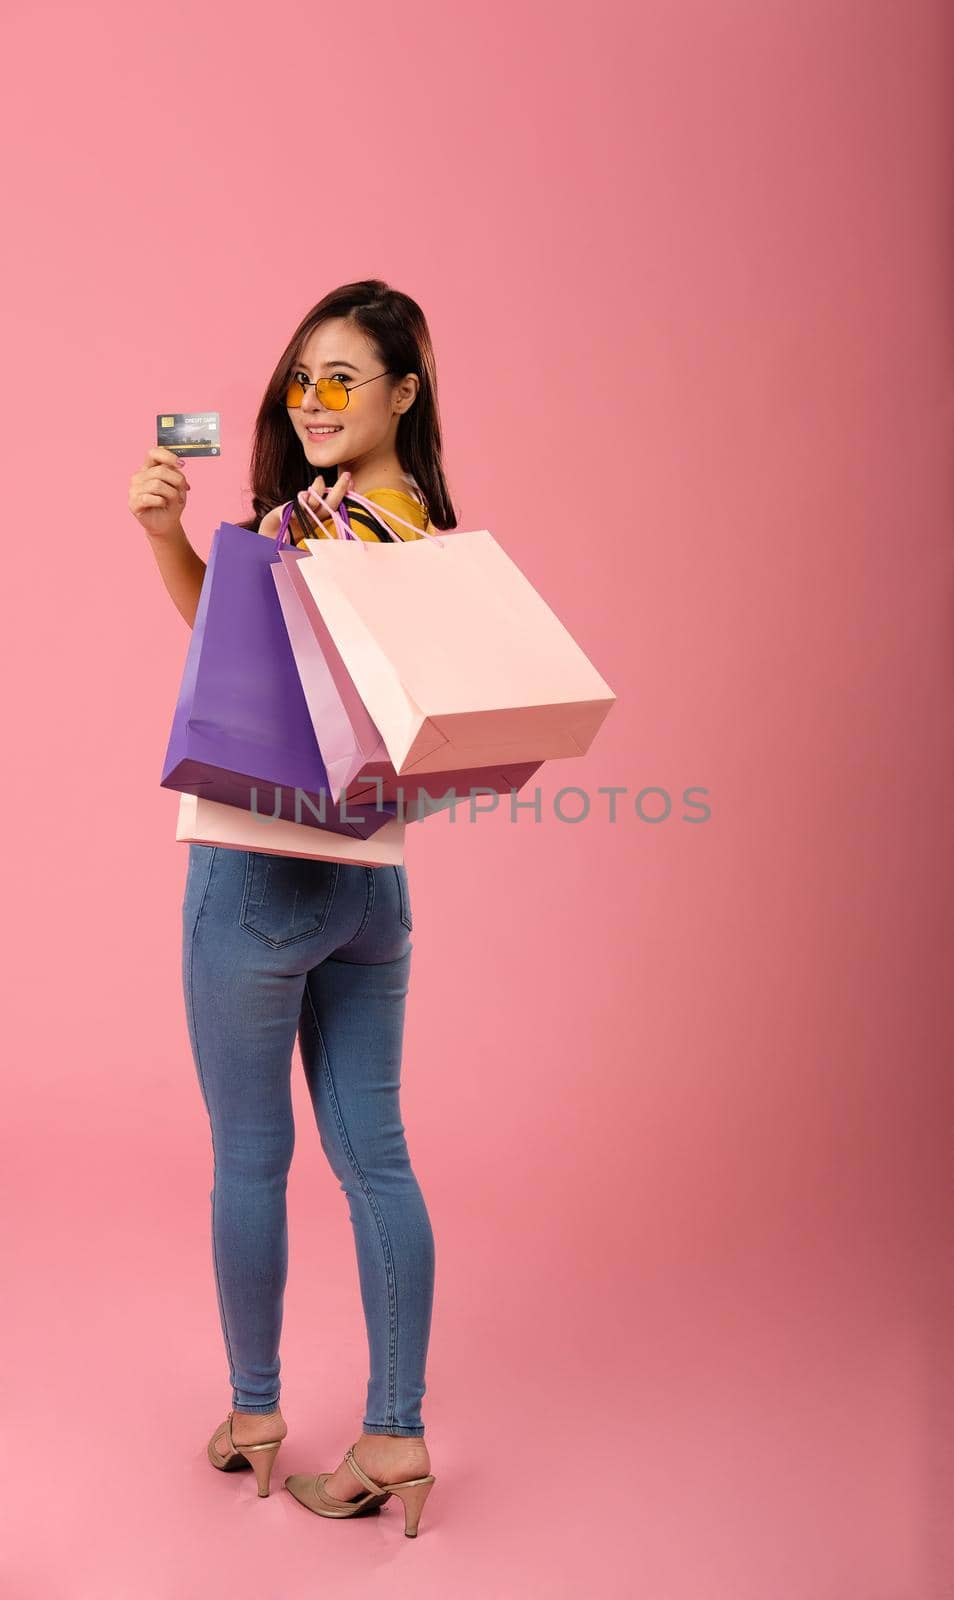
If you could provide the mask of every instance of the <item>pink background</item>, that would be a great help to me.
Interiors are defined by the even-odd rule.
[[[4,295],[9,790],[3,867],[8,998],[3,1170],[7,1185],[3,1596],[8,1600],[360,1597],[379,1570],[393,1595],[485,1600],[606,1596],[659,1600],[930,1600],[951,1595],[951,1092],[952,481],[951,9],[938,0],[529,4],[222,5],[16,6],[3,24],[6,211],[14,213]],[[463,527],[491,526],[620,696],[589,756],[544,771],[544,822],[436,817],[408,833],[415,950],[404,1081],[404,1122],[437,1237],[438,1281],[424,1417],[437,1483],[413,1546],[396,1513],[339,1526],[209,1469],[204,1444],[230,1405],[207,1239],[212,1156],[179,991],[179,920],[186,856],[159,772],[188,638],[125,499],[161,408],[222,410],[224,457],[193,463],[186,529],[204,556],[217,521],[245,515],[249,430],[268,372],[300,314],[337,283],[379,274],[421,302],[436,344],[449,476]],[[347,1206],[322,1155],[296,1058],[298,1127],[281,1400],[291,1429],[275,1473],[333,1467],[360,1430],[367,1358]],[[555,820],[552,797],[566,783],[591,792],[592,814],[576,827]],[[642,787],[665,787],[673,812],[655,825],[632,809]],[[683,788],[707,789],[711,820],[684,822]],[[616,825],[597,786],[628,788]]]

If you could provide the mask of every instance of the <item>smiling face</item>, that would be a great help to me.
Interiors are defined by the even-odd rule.
[[[324,406],[313,386],[307,390],[300,406],[287,408],[289,420],[301,440],[305,455],[315,472],[372,461],[381,462],[393,455],[399,417],[413,402],[419,385],[416,375],[384,375],[385,366],[368,336],[349,318],[328,319],[312,331],[292,368],[307,381],[324,377],[342,380],[350,390],[347,406],[339,411]],[[334,432],[309,432],[321,428],[333,428]]]

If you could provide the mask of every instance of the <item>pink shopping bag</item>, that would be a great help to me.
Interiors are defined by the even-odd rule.
[[[300,577],[299,566],[309,558],[306,552],[286,546],[279,551],[280,559],[271,569],[297,669],[335,804],[367,760],[386,758],[386,751],[380,734],[363,703],[326,626],[307,584]]]
[[[305,538],[298,568],[364,708],[379,731],[397,775],[507,766],[584,754],[617,698],[566,628],[487,529],[398,540],[371,501],[357,494],[351,496],[379,518],[389,535],[386,543],[355,540],[339,515],[318,496],[340,533],[336,539]]]
[[[433,801],[453,789],[461,799],[474,790],[501,794],[520,789],[543,763],[533,762],[466,769],[436,771],[432,782],[420,767],[414,774],[398,778],[382,738],[359,697],[300,569],[310,559],[307,553],[285,547],[272,572],[299,675],[335,803],[343,796],[349,805],[400,799],[405,804],[427,797]],[[405,810],[405,820],[419,820],[428,809]],[[440,805],[430,805],[430,811],[444,808]]]
[[[253,813],[240,807],[183,792],[180,797],[176,834],[176,841],[199,843],[274,855],[347,862],[369,866],[400,864],[404,861],[405,822],[397,818],[388,819],[368,840],[295,822],[282,817],[271,818]]]

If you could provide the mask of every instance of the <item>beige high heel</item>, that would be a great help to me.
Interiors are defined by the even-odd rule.
[[[300,1503],[320,1515],[341,1518],[377,1511],[393,1493],[403,1502],[405,1517],[405,1536],[416,1537],[423,1506],[435,1481],[434,1474],[384,1485],[375,1482],[356,1462],[353,1446],[348,1449],[345,1458],[352,1471],[368,1492],[354,1500],[340,1501],[326,1494],[325,1485],[331,1473],[323,1472],[316,1475],[296,1473],[287,1476],[284,1485]]]
[[[215,1440],[221,1435],[222,1427],[218,1428],[209,1441],[207,1450],[208,1458],[214,1467],[225,1472],[244,1470],[251,1466],[255,1472],[259,1497],[267,1497],[270,1492],[270,1478],[275,1459],[283,1440],[261,1442],[253,1444],[236,1445],[232,1437],[232,1419],[234,1412],[230,1411],[225,1426],[228,1445],[228,1454],[221,1454],[215,1448]]]

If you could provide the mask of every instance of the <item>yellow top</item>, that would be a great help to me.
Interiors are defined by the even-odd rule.
[[[416,533],[400,522],[393,522],[388,516],[389,510],[420,528],[435,532],[422,502],[407,492],[388,487],[366,491],[365,497],[381,507],[385,521],[399,539],[407,541],[423,537],[423,532]],[[346,494],[348,519],[353,533],[367,542],[389,542],[383,529],[363,505],[349,502]],[[336,538],[338,534],[330,517],[320,519],[317,531],[309,535],[302,533],[298,517],[293,512],[289,532],[294,545],[300,545],[304,537]]]

